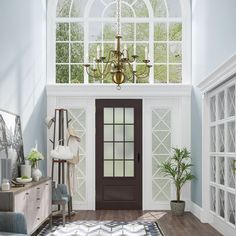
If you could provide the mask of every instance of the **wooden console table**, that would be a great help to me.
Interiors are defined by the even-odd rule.
[[[52,183],[51,178],[42,178],[37,182],[32,182],[27,184],[23,187],[13,188],[9,191],[0,191],[0,211],[9,211],[23,213],[25,216],[27,224],[27,230],[28,234],[32,234],[51,214],[51,208],[52,198],[51,200],[52,192]]]

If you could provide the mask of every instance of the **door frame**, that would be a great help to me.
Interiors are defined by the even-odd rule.
[[[134,135],[135,139],[134,153],[141,156],[134,156],[134,162],[136,162],[134,172],[134,176],[130,183],[133,181],[137,183],[136,187],[137,195],[137,206],[129,206],[129,209],[136,209],[142,210],[143,206],[143,164],[142,160],[143,152],[142,148],[143,146],[143,99],[95,99],[95,107],[96,111],[95,120],[96,121],[95,128],[96,130],[98,129],[103,130],[103,122],[97,116],[98,109],[102,107],[117,107],[121,106],[128,107],[133,107],[137,109],[137,112],[141,112],[141,116],[135,116],[134,121],[140,129],[137,129],[138,134],[137,132],[135,136]],[[98,155],[101,155],[103,153],[103,149],[100,145],[101,140],[97,136],[99,132],[96,132],[95,143],[95,160],[96,164],[95,165],[95,183],[96,193],[100,192],[100,194],[102,193],[101,184],[99,183],[103,182],[103,165],[101,166],[101,162],[103,159],[103,157]],[[101,209],[100,204],[97,198],[97,194],[95,194],[95,209]],[[117,206],[112,206],[112,209],[124,209]],[[118,182],[119,180],[123,181],[125,177],[120,178],[116,176]],[[99,171],[98,176],[100,177],[97,177],[97,170]],[[126,180],[129,181],[129,179]],[[108,178],[110,177],[105,177]]]

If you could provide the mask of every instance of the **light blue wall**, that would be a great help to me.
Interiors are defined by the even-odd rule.
[[[202,167],[201,152],[201,95],[196,86],[198,84],[203,80],[220,65],[232,55],[236,53],[236,16],[235,12],[236,8],[236,0],[192,0],[192,80],[194,87],[192,97],[192,129],[191,131],[192,135],[191,139],[192,145],[192,155],[194,167],[194,172],[197,176],[197,180],[193,181],[192,186],[192,201],[201,206],[202,204],[202,186],[201,171]]]
[[[0,5],[0,108],[19,114],[21,116],[25,156],[35,144],[37,141],[39,150],[46,154],[46,128],[43,123],[46,113],[46,96],[45,92],[46,76],[46,0],[1,0]],[[46,166],[44,161],[41,167],[46,174]]]

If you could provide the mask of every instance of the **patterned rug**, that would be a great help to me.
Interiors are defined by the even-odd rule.
[[[54,225],[52,229],[50,229],[48,224],[38,235],[43,236],[101,236],[164,236],[156,222],[140,221],[125,222],[121,221],[78,221],[69,223],[64,227],[60,224]]]

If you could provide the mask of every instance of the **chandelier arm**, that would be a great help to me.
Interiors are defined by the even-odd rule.
[[[99,79],[99,76],[94,73],[97,73],[93,70],[92,69],[93,73],[91,75],[90,71],[92,70],[87,69],[90,67],[86,67],[86,71],[88,75],[96,79]]]

